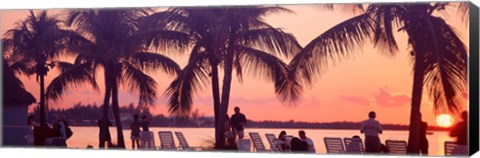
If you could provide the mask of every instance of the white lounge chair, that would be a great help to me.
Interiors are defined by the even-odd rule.
[[[344,153],[345,151],[342,139],[340,138],[329,137],[325,137],[324,140],[325,145],[327,153]]]
[[[140,133],[140,144],[139,148],[142,149],[154,149],[156,148],[155,143],[154,137],[154,133],[149,131],[143,131],[141,132]]]
[[[406,155],[407,153],[407,142],[402,140],[386,140],[386,145],[389,150],[389,153],[393,155]]]
[[[275,151],[280,151],[281,149],[281,148],[276,141],[277,140],[274,134],[270,134],[269,133],[265,134],[265,135],[270,145],[270,150]]]
[[[363,153],[364,151],[364,147],[363,142],[361,138],[344,138],[345,151],[348,153]]]
[[[259,134],[260,133],[254,132],[250,132],[249,135],[251,140],[253,144],[253,146],[256,152],[263,152],[267,151],[267,150],[264,145]]]
[[[160,149],[163,150],[174,150],[178,149],[176,148],[172,132],[170,131],[159,131],[158,134],[159,134],[160,142]]]
[[[182,132],[175,132],[175,134],[179,142],[180,146],[179,145],[178,149],[183,150],[203,150],[203,148],[201,147],[194,147],[189,145],[185,137]]]
[[[464,145],[459,145],[455,142],[447,141],[444,144],[444,148],[445,156],[464,156],[468,155],[468,146]]]

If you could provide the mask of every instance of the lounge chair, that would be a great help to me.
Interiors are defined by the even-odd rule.
[[[179,145],[178,149],[183,150],[203,150],[203,148],[201,147],[194,147],[189,145],[185,137],[182,132],[175,132],[175,134],[179,142],[180,146]]]
[[[160,142],[160,149],[163,150],[176,150],[176,148],[172,132],[170,131],[159,131],[158,134],[159,134]]]
[[[467,146],[459,145],[455,142],[447,141],[444,144],[444,150],[445,156],[463,156],[468,155],[468,153]]]
[[[270,145],[270,150],[275,151],[280,151],[281,149],[278,145],[276,141],[277,140],[274,134],[270,134],[269,133],[265,134],[265,135]]]
[[[141,132],[140,133],[140,144],[139,148],[142,149],[154,149],[156,148],[155,143],[154,137],[154,133],[149,131],[143,131]]]
[[[264,145],[259,134],[260,133],[254,132],[250,132],[249,135],[251,140],[253,144],[253,146],[256,152],[263,152],[267,151],[267,150]]]
[[[360,138],[352,139],[354,138],[344,138],[345,151],[348,153],[363,153],[364,151],[364,147],[362,139]]]
[[[386,145],[389,150],[389,153],[395,155],[406,155],[407,153],[407,143],[406,141],[396,140],[386,140]]]
[[[291,149],[291,141],[293,138],[293,136],[291,135],[287,135],[285,136],[286,142],[286,143],[289,149]]]
[[[325,145],[327,153],[344,153],[345,151],[342,139],[341,138],[325,137],[324,140]]]

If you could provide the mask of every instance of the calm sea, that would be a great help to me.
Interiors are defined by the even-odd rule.
[[[160,131],[178,131],[183,132],[190,146],[209,146],[214,139],[214,128],[164,128],[152,127],[149,129],[155,133],[155,143],[158,147],[160,143],[157,132]],[[326,153],[326,152],[323,140],[324,137],[351,137],[354,135],[358,135],[363,139],[365,138],[360,134],[359,130],[339,130],[317,129],[301,129],[306,132],[307,136],[313,140],[317,153],[322,154]],[[74,134],[67,142],[69,148],[84,148],[88,145],[94,146],[94,148],[98,148],[98,127],[71,127],[74,133]],[[432,134],[427,136],[429,143],[429,155],[439,156],[444,155],[443,145],[445,141],[452,141],[455,139],[447,135],[449,132],[437,131]],[[380,137],[383,143],[386,140],[407,140],[408,136],[408,131],[390,131],[386,130]],[[282,129],[249,128],[245,129],[246,138],[248,138],[248,132],[257,132],[261,135],[264,145],[268,148],[270,148],[269,144],[265,136],[265,133],[271,133],[277,136]],[[126,148],[131,150],[130,130],[123,130]],[[297,136],[300,129],[285,129],[288,135]],[[112,127],[110,129],[112,137],[113,143],[116,143],[116,128]],[[175,137],[176,145],[179,145],[177,140]]]

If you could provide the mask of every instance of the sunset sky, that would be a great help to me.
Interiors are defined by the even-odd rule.
[[[411,63],[405,33],[395,33],[400,51],[396,57],[390,57],[383,54],[386,53],[374,48],[371,44],[367,44],[358,56],[333,66],[315,83],[313,88],[305,88],[302,100],[294,106],[289,106],[278,101],[274,93],[273,83],[246,75],[242,85],[234,78],[231,91],[229,115],[233,113],[233,106],[239,106],[248,119],[255,120],[275,120],[286,121],[290,120],[314,122],[359,121],[366,119],[369,111],[376,111],[378,120],[382,123],[408,124],[410,113],[410,104],[413,76]],[[265,17],[265,21],[273,26],[281,28],[295,36],[303,47],[313,39],[331,27],[355,15],[342,9],[331,11],[316,5],[287,5],[283,7],[293,10],[296,14],[278,14]],[[49,103],[51,108],[69,107],[78,102],[85,104],[102,104],[103,92],[103,79],[99,76],[97,81],[100,86],[100,91],[94,91],[88,87],[75,90],[65,95],[61,101]],[[453,26],[468,48],[469,43],[468,24],[462,23],[455,7],[447,8],[446,14],[441,14],[449,24]],[[15,22],[24,19],[29,13],[25,10],[1,10],[0,15],[0,30],[2,34],[13,27]],[[156,114],[161,113],[167,115],[167,106],[164,98],[160,96],[173,78],[158,72],[158,74],[152,74],[158,83],[158,91],[159,95],[155,106],[150,109]],[[200,112],[208,116],[213,115],[213,105],[210,87],[205,87],[203,91],[194,98],[194,109],[198,108]],[[435,118],[433,114],[432,100],[424,95],[421,109],[424,119],[431,125],[435,125]],[[29,78],[21,76],[27,91],[31,92],[37,99],[39,95],[39,86],[33,75]],[[119,94],[121,106],[139,102],[137,97],[122,89]],[[59,73],[52,70],[45,79],[47,84]],[[187,58],[178,56],[170,56],[184,66]],[[464,108],[468,108],[466,101]],[[468,98],[465,93],[464,98]]]

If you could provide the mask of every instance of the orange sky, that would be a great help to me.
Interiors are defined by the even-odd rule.
[[[310,89],[306,89],[302,99],[297,105],[293,106],[284,105],[279,102],[274,94],[273,83],[258,79],[245,75],[243,84],[239,84],[234,78],[232,85],[230,109],[228,113],[232,115],[234,106],[239,106],[248,119],[257,120],[288,120],[318,122],[349,121],[360,121],[367,118],[367,113],[373,110],[377,112],[377,119],[382,123],[408,124],[409,120],[410,103],[413,75],[406,40],[406,36],[402,33],[396,33],[397,40],[400,52],[397,56],[392,58],[384,55],[379,50],[373,49],[370,44],[366,45],[360,55],[330,68],[318,82]],[[354,15],[343,10],[329,11],[314,5],[289,5],[284,7],[292,9],[296,14],[281,14],[266,16],[265,20],[273,26],[282,28],[287,32],[293,33],[298,40],[303,46],[329,28],[353,16]],[[98,93],[87,87],[69,93],[59,102],[50,104],[52,108],[67,107],[78,102],[89,104],[96,103],[97,105],[102,104],[103,88]],[[26,10],[7,11],[3,9],[0,13],[0,30],[2,34],[12,27],[14,22],[25,18],[27,14]],[[206,115],[213,115],[213,110],[210,87],[206,88],[194,98],[194,109],[198,108],[200,112]],[[468,48],[468,26],[460,21],[455,8],[447,8],[448,15],[442,15],[450,25],[454,26]],[[421,109],[424,119],[431,125],[435,124],[431,100],[425,95]],[[34,76],[28,78],[22,76],[22,80],[25,84],[26,89],[38,98],[39,89]],[[152,74],[158,83],[158,91],[161,95],[173,78],[164,76],[160,74]],[[138,102],[138,98],[123,89],[120,93],[120,104],[125,105]],[[153,112],[167,114],[165,99],[160,96],[152,110]],[[55,71],[51,71],[45,80],[47,84],[59,73]],[[173,57],[183,66],[186,61],[186,57]],[[100,78],[97,83],[102,87],[104,82]]]

